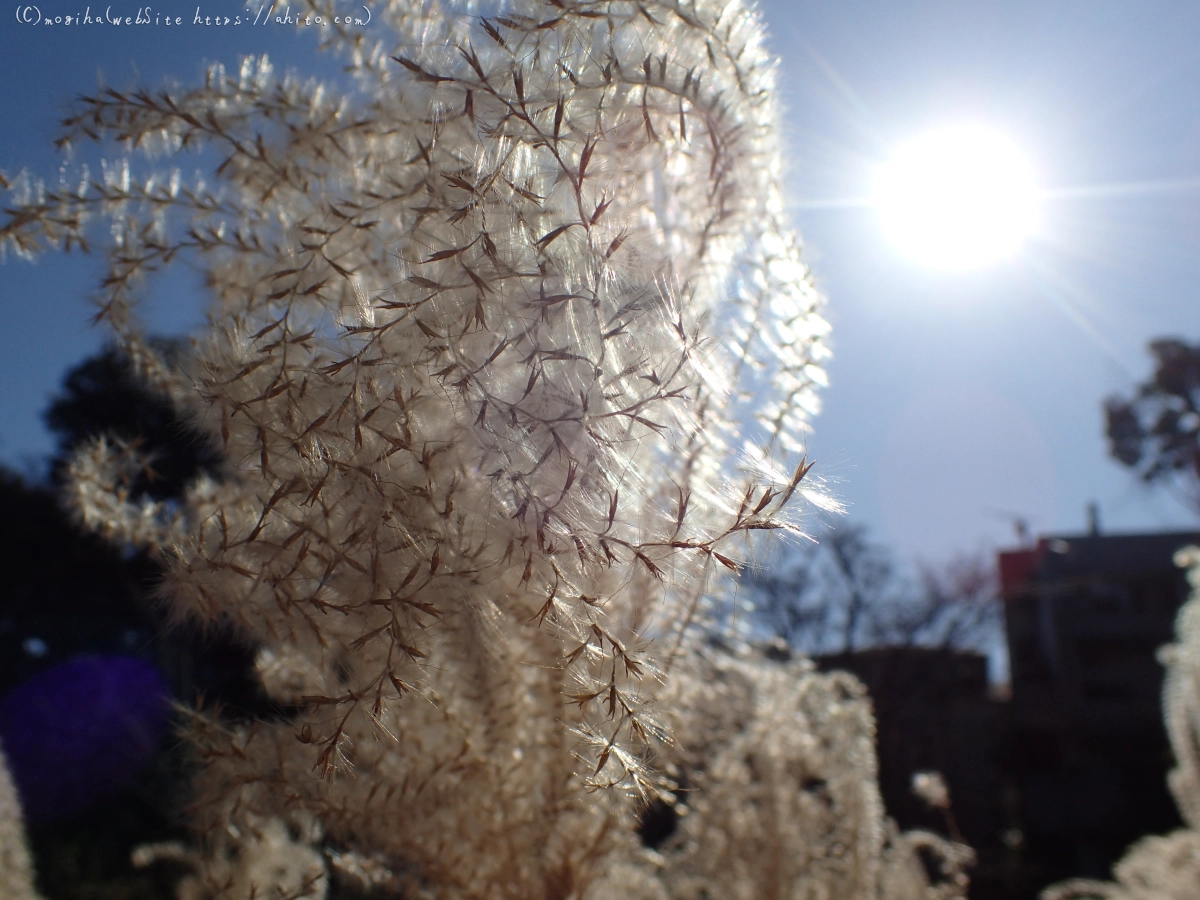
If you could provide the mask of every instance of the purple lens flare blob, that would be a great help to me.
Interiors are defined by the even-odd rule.
[[[70,818],[127,787],[155,754],[171,716],[169,689],[157,668],[136,658],[120,656],[88,656],[57,665],[29,679],[0,700],[0,739],[29,824],[46,824]]]

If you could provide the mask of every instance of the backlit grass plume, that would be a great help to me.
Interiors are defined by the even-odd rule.
[[[766,440],[793,449],[811,399],[824,326],[791,237],[780,230],[771,71],[754,18],[734,4],[520,4],[500,18],[455,17],[398,4],[388,16],[396,35],[377,44],[345,37],[362,90],[357,103],[249,60],[236,78],[216,69],[193,91],[99,95],[67,121],[67,139],[116,139],[152,151],[210,147],[223,156],[214,183],[185,185],[176,172],[136,179],[128,162],[107,167],[104,180],[53,192],[34,186],[2,234],[23,253],[45,242],[86,245],[91,214],[107,217],[113,234],[102,308],[145,373],[170,390],[228,455],[231,477],[194,486],[184,517],[122,499],[123,471],[141,464],[128,450],[99,442],[75,463],[75,505],[85,520],[117,537],[158,547],[170,562],[164,592],[179,615],[231,619],[286,665],[312,718],[303,732],[324,771],[338,768],[355,743],[351,731],[381,727],[391,704],[430,685],[432,642],[452,633],[483,680],[508,628],[539,625],[562,656],[593,785],[639,781],[632,750],[658,731],[642,710],[642,683],[656,670],[638,635],[677,636],[717,568],[736,569],[734,537],[780,526],[804,468],[762,485],[730,483],[728,433],[738,385],[729,377],[749,358],[773,368],[782,387]],[[212,326],[185,377],[167,371],[132,329],[131,303],[142,276],[189,252],[200,256],[213,291]]]
[[[134,446],[98,439],[75,457],[69,498],[81,521],[119,541],[152,548],[166,568],[161,595],[181,621],[234,623],[255,646],[262,685],[283,711],[277,720],[239,723],[196,712],[189,727],[201,763],[192,811],[202,848],[147,848],[142,862],[169,855],[194,861],[184,897],[321,897],[330,877],[425,898],[703,896],[697,879],[744,843],[783,834],[768,854],[809,853],[767,874],[729,868],[739,896],[876,896],[888,845],[873,780],[869,714],[861,698],[841,696],[842,715],[784,717],[786,687],[761,664],[737,683],[764,680],[751,716],[784,743],[762,751],[782,776],[798,752],[810,770],[842,765],[825,800],[788,799],[778,810],[795,823],[757,827],[736,753],[704,777],[713,783],[708,839],[683,828],[675,857],[645,855],[634,832],[635,802],[678,787],[646,762],[670,757],[671,730],[705,745],[700,696],[708,678],[691,634],[719,577],[737,570],[752,532],[797,529],[791,510],[809,489],[800,452],[822,374],[825,326],[795,238],[783,225],[773,77],[757,17],[736,0],[514,0],[493,16],[398,0],[377,11],[372,29],[325,29],[356,79],[349,93],[248,60],[235,76],[215,67],[195,89],[108,91],[79,103],[62,141],[121,142],[132,158],[53,190],[22,175],[1,240],[14,253],[88,246],[106,233],[101,310],[141,374],[170,397],[226,455],[226,473],[194,483],[181,507],[138,498],[131,487],[146,464]],[[184,256],[203,267],[211,294],[210,325],[182,370],[166,365],[137,331],[133,302],[151,275]],[[195,149],[216,162],[209,183],[136,161],[138,152],[175,157]],[[841,862],[813,863],[816,809],[846,832]],[[837,695],[824,676],[797,672],[809,704]],[[812,744],[804,729],[828,728],[841,755]]]
[[[7,900],[41,900],[34,887],[34,875],[25,833],[20,799],[13,783],[2,747],[0,747],[0,898]]]

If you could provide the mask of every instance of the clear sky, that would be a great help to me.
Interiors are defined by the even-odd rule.
[[[1194,526],[1198,519],[1172,498],[1143,491],[1105,452],[1101,400],[1149,375],[1146,341],[1165,334],[1200,341],[1200,6],[1194,3],[1056,2],[849,2],[806,4],[769,0],[764,6],[781,67],[792,206],[835,327],[831,382],[809,449],[857,518],[898,547],[927,558],[1013,540],[1015,516],[1025,517],[1035,532],[1082,532],[1088,500],[1099,502],[1102,528],[1112,531]],[[828,207],[823,201],[863,197],[871,191],[873,169],[905,142],[924,131],[963,122],[985,123],[1023,148],[1042,186],[1076,195],[1045,201],[1040,232],[1012,261],[956,274],[922,268],[906,260],[884,236],[872,209]]]
[[[835,327],[831,382],[809,451],[857,521],[904,552],[933,561],[956,552],[1012,543],[1017,516],[1038,533],[1083,531],[1087,501],[1098,501],[1105,531],[1193,527],[1198,519],[1169,496],[1146,492],[1105,455],[1101,402],[1149,374],[1146,341],[1167,334],[1200,341],[1200,30],[1200,5],[1193,2],[972,2],[968,0],[808,3],[768,0],[763,6],[780,64],[790,202]],[[333,66],[284,27],[37,27],[19,24],[24,4],[0,8],[0,169],[11,176],[23,166],[54,179],[60,161],[48,152],[64,102],[103,83],[118,88],[198,76],[206,58],[234,66],[243,54],[265,52],[282,65]],[[1039,231],[1013,259],[969,271],[945,272],[911,263],[884,234],[874,210],[857,202],[871,193],[875,168],[907,141],[931,129],[968,122],[985,124],[1023,148],[1042,186],[1061,195],[1045,202]],[[39,416],[66,368],[97,348],[103,336],[88,328],[86,300],[98,263],[85,257],[51,255],[34,265],[10,259],[0,272],[0,461],[19,467],[51,448]],[[203,320],[195,278],[186,272],[158,285],[148,313],[153,330],[177,333]],[[41,0],[41,15],[83,15],[88,0]],[[197,4],[172,1],[150,7],[191,21]],[[245,13],[233,0],[201,0],[202,13]],[[138,3],[111,3],[111,13],[136,14]],[[109,3],[90,3],[93,18]]]

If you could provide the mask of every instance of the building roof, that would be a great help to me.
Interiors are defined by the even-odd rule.
[[[1193,544],[1200,544],[1200,531],[1150,533],[1065,535],[1041,537],[1034,547],[999,552],[999,563],[1002,593],[1006,600],[1019,596],[1035,584],[1071,580],[1082,577],[1121,578],[1135,578],[1161,572],[1174,566],[1173,558],[1180,548]]]

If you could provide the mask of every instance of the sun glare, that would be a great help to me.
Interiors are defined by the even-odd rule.
[[[875,200],[886,232],[899,248],[914,261],[937,268],[962,269],[985,265],[1010,256],[1033,230],[1038,215],[1033,175],[1018,149],[1007,138],[982,128],[961,126],[941,129],[927,134],[902,147],[880,172]]]

